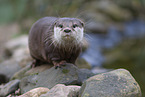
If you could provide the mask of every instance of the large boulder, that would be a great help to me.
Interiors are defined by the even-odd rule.
[[[138,84],[132,76],[127,70],[123,69],[120,69],[116,70],[109,72],[96,75],[92,77],[91,77],[85,81],[81,88],[80,92],[79,93],[79,97],[141,97],[141,92],[140,88]]]
[[[72,85],[68,86],[66,86],[62,84],[58,84],[55,86],[49,91],[45,94],[44,94],[39,97],[77,97],[79,93],[79,91],[81,87],[79,86]]]
[[[34,88],[39,87],[46,87],[50,89],[57,84],[74,85],[81,85],[84,81],[85,80],[90,77],[94,75],[90,72],[85,70],[81,70],[76,67],[75,65],[71,64],[66,64],[65,66],[61,68],[55,69],[55,67],[49,68],[51,69],[46,70],[43,72],[33,74],[29,76],[25,77],[21,80],[20,85],[21,93],[24,93]]]

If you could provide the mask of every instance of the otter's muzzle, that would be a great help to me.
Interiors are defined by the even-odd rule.
[[[71,30],[69,29],[65,29],[64,32],[67,33],[71,32]]]
[[[72,30],[68,27],[64,28],[64,30],[65,33],[70,33],[71,31]]]

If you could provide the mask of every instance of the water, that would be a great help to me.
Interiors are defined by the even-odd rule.
[[[140,38],[145,36],[145,21],[139,20],[133,20],[135,21],[125,23],[125,29],[124,34],[126,37],[127,38]]]
[[[88,40],[90,46],[89,47],[89,48],[80,56],[90,63],[93,67],[98,66],[102,66],[102,64],[105,60],[105,58],[102,53],[102,50],[105,49],[109,49],[115,47],[115,46],[123,41],[123,39],[136,38],[140,38],[145,36],[145,21],[139,20],[136,20],[132,21],[124,23],[124,27],[125,27],[123,32],[119,32],[115,26],[111,26],[109,29],[107,34],[87,34],[89,35]]]

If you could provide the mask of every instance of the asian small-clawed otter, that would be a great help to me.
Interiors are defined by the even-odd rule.
[[[42,64],[43,63],[49,63],[54,65],[56,69],[57,68],[62,66],[60,65],[63,65],[67,63],[71,63],[74,64],[82,49],[82,43],[84,36],[84,24],[80,19],[74,18],[66,18],[68,17],[63,18],[49,17],[44,17],[35,22],[31,28],[30,32],[29,33],[29,46],[30,54],[34,60],[35,61],[31,64],[35,66]]]

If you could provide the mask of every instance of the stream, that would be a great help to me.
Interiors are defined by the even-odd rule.
[[[124,23],[124,25],[125,27],[123,32],[119,32],[115,26],[110,27],[110,28],[107,33],[108,34],[89,34],[86,36],[88,40],[89,44],[89,48],[80,56],[83,58],[93,66],[93,67],[98,66],[102,66],[102,64],[105,60],[105,58],[102,53],[102,50],[105,49],[109,49],[114,47],[118,44],[122,42],[122,40],[129,38],[140,38],[145,36],[145,21],[139,20],[135,20],[133,21],[132,21]]]

